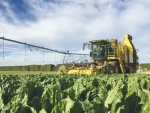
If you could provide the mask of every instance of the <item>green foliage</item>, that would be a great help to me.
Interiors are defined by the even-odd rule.
[[[0,71],[12,71],[13,67],[11,66],[0,66]]]
[[[108,75],[104,74],[92,76],[84,75],[45,75],[39,74],[41,75],[27,75],[23,76],[13,75],[0,75],[0,112],[3,113],[150,113],[150,75],[146,74],[114,74]]]
[[[30,66],[22,66],[22,71],[30,71]]]
[[[31,71],[35,71],[35,66],[37,65],[29,65],[29,70]]]
[[[0,71],[4,71],[4,66],[0,66]]]
[[[22,71],[22,67],[20,66],[12,66],[12,71]]]
[[[40,67],[40,71],[54,71],[55,67],[55,66],[51,64],[47,64],[45,65],[41,65]]]
[[[21,66],[0,66],[0,71],[54,71],[55,69],[55,65],[51,64],[47,64],[45,65],[35,65]]]
[[[139,65],[143,68],[148,68],[146,69],[150,70],[150,63],[144,63]]]
[[[67,99],[64,99],[59,102],[58,103],[53,109],[51,113],[81,113],[82,107],[81,103],[77,102],[79,101],[74,101],[69,98],[65,98]]]
[[[55,68],[56,71],[58,71],[60,66],[65,65],[66,68],[68,68],[72,66],[74,64],[57,64]]]
[[[54,71],[55,70],[55,66],[52,64],[47,64],[45,65],[46,67],[46,71]]]

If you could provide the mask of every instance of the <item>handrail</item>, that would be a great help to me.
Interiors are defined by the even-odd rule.
[[[116,55],[115,56],[116,50],[115,52],[115,47],[108,47],[108,56],[111,57],[115,57]],[[112,49],[112,51],[109,50]]]

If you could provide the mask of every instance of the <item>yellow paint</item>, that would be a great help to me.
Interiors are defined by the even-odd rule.
[[[125,34],[127,35],[124,35],[124,44],[130,48],[131,51],[132,49],[132,52],[134,48],[135,50],[135,48],[132,42],[132,36],[129,35],[129,34]]]
[[[113,61],[118,61],[119,65],[118,63],[117,68],[115,65],[114,67],[109,69],[109,72],[112,73],[119,73],[120,69],[123,74],[128,69],[130,69],[130,73],[135,72],[136,72],[136,68],[135,70],[131,65],[130,67],[130,63],[134,64],[137,68],[138,62],[136,60],[137,58],[135,57],[137,57],[135,52],[135,48],[132,42],[132,36],[128,35],[130,34],[125,34],[127,35],[124,35],[124,42],[120,42],[119,40],[112,38],[114,39],[106,40],[93,40],[89,42],[94,43],[104,41],[108,42],[107,41],[111,43],[109,47],[107,49],[108,54],[107,59],[98,61],[95,61],[95,64],[88,64],[91,65],[95,65],[95,70],[90,68],[84,69],[82,68],[84,67],[75,67],[74,69],[60,70],[60,73],[75,74],[85,74],[90,75],[95,74],[106,73],[106,72],[108,68],[106,70],[106,64],[112,63],[110,62]],[[105,62],[104,64],[100,66],[99,63],[104,62]],[[133,55],[134,53],[134,57]]]
[[[83,69],[85,70],[77,69],[73,69],[71,70],[67,70],[67,73],[70,74],[85,74],[89,75],[93,74],[97,74],[97,71],[94,71],[90,69]]]

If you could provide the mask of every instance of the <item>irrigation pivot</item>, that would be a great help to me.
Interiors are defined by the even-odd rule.
[[[70,55],[72,57],[74,55],[78,55],[83,56],[90,55],[88,54],[74,53],[67,51],[67,52],[55,50],[50,48],[42,47],[44,46],[39,46],[31,44],[24,42],[22,42],[10,39],[6,38],[3,37],[5,36],[1,37],[0,38],[2,41],[3,39],[3,60],[4,58],[4,41],[7,41],[16,43],[21,44],[26,46],[30,46],[29,47],[32,52],[31,46],[32,47],[39,49],[42,49],[43,51],[43,58],[44,56],[44,50],[46,50],[57,53],[64,54],[65,56],[64,55],[63,65],[65,61],[66,62],[68,61],[65,59],[69,59]],[[26,55],[26,48],[25,50],[25,57]],[[69,58],[66,58],[66,54],[67,56]],[[25,60],[26,62],[26,59]]]

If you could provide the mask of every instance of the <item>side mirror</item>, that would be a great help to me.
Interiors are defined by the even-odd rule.
[[[92,52],[90,52],[90,57],[92,57]]]
[[[83,50],[84,52],[85,46],[87,46],[89,50],[91,46],[89,43],[83,43]]]

